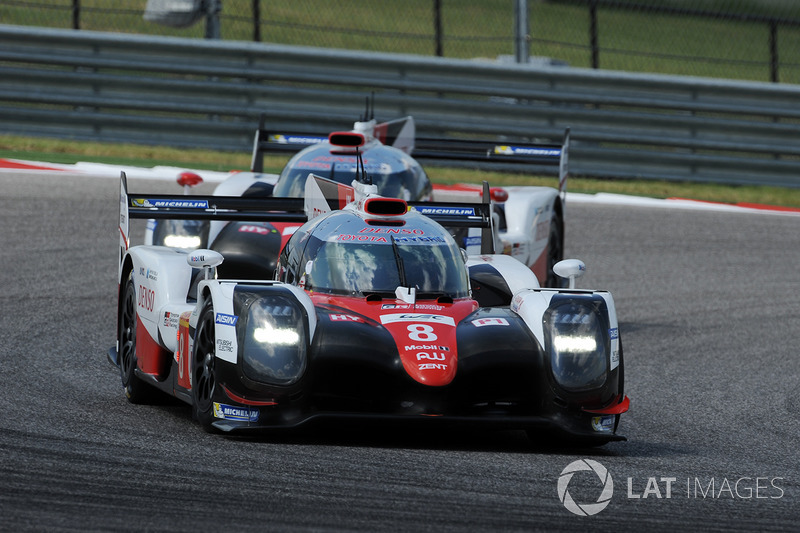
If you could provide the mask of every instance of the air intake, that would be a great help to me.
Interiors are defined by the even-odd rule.
[[[334,132],[329,135],[328,140],[331,145],[342,147],[347,147],[354,148],[362,146],[365,144],[366,140],[364,135],[360,133],[350,132]]]
[[[363,209],[367,214],[379,216],[396,216],[403,215],[407,212],[408,208],[407,204],[404,200],[392,198],[368,198],[364,203]]]

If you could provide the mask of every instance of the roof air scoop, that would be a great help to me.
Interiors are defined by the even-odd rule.
[[[328,138],[328,142],[333,146],[345,148],[357,148],[363,146],[366,142],[366,138],[362,133],[354,132],[332,132]]]
[[[405,214],[408,210],[407,203],[402,199],[378,197],[367,197],[363,204],[363,211],[368,214],[383,217],[400,216]]]

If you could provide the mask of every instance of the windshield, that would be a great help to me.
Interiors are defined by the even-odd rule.
[[[445,241],[433,243],[405,242],[403,238],[397,238],[394,246],[388,238],[386,243],[366,244],[359,242],[317,241],[317,251],[305,288],[317,291],[344,294],[394,293],[398,286],[416,287],[418,297],[446,295],[455,298],[468,296],[469,286],[467,272],[459,250],[454,244]],[[311,249],[316,247],[312,244],[308,244]]]
[[[364,157],[364,166],[366,173],[377,187],[380,195],[417,201],[430,193],[430,182],[420,165],[409,156],[401,152],[382,146],[370,150]],[[314,147],[316,152],[299,152],[285,166],[273,191],[274,196],[283,197],[303,197],[306,178],[311,173],[349,186],[356,177],[356,156],[346,154],[331,154],[320,149],[326,147]]]

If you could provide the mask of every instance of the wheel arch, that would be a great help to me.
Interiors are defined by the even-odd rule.
[[[130,255],[126,255],[123,260],[120,270],[120,275],[118,284],[117,303],[116,339],[117,343],[117,353],[119,353],[120,347],[119,342],[120,324],[123,302],[123,297],[128,277],[134,269],[133,260]]]

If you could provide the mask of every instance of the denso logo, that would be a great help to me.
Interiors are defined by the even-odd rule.
[[[154,308],[155,292],[142,285],[139,285],[138,298],[138,306],[148,311],[152,312]]]
[[[235,326],[239,317],[237,316],[220,313],[217,312],[215,322],[218,324],[233,326]]]

